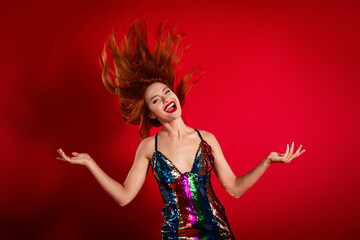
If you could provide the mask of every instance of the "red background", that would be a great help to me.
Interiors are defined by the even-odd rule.
[[[204,78],[191,90],[183,110],[183,118],[189,126],[210,131],[216,136],[233,171],[239,176],[251,170],[271,151],[285,152],[286,144],[294,141],[296,145],[302,144],[307,151],[289,164],[273,164],[252,188],[238,199],[231,198],[221,186],[214,174],[212,179],[216,194],[225,207],[230,224],[237,239],[359,239],[359,181],[358,176],[359,112],[359,7],[356,1],[187,1],[104,1],[73,3],[34,2],[0,3],[1,40],[1,85],[0,104],[1,108],[0,227],[0,239],[160,239],[162,199],[155,180],[149,170],[146,182],[137,197],[127,207],[120,207],[104,191],[85,167],[69,164],[56,160],[56,149],[61,147],[68,153],[75,151],[89,153],[107,174],[122,183],[130,170],[138,143],[136,127],[124,124],[116,102],[102,85],[99,58],[104,43],[114,27],[120,37],[137,17],[146,17],[151,26],[156,27],[160,20],[166,19],[187,34],[186,43],[193,44],[183,61],[182,73],[199,64],[206,72]]]

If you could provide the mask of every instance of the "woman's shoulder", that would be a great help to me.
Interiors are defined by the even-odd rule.
[[[139,145],[138,150],[142,152],[150,159],[153,154],[155,150],[155,135],[151,136],[150,136],[143,138]]]
[[[217,151],[218,148],[220,148],[219,144],[214,134],[211,133],[207,131],[203,130],[198,130],[202,136],[203,140],[205,140],[207,144],[211,147],[212,151]]]
[[[204,130],[197,129],[200,133],[202,137],[205,141],[209,142],[209,143],[214,141],[215,140],[216,140],[215,136],[211,132]]]
[[[149,136],[142,139],[141,144],[146,144],[146,145],[150,144],[150,143],[155,141],[155,135],[151,135],[153,136]]]

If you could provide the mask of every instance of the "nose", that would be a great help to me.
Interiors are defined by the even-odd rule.
[[[167,96],[163,96],[163,102],[166,104],[170,102],[169,98]]]

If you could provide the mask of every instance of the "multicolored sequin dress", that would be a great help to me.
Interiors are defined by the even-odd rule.
[[[164,221],[161,228],[162,238],[167,240],[178,239],[209,240],[230,239],[235,239],[225,214],[225,210],[215,195],[210,180],[214,162],[214,158],[211,152],[211,147],[202,137],[199,131],[195,129],[200,137],[201,141],[197,150],[191,172],[181,173],[172,162],[157,149],[157,133],[155,137],[155,151],[150,162],[153,174],[156,179],[162,195],[165,205],[162,211],[164,217]]]

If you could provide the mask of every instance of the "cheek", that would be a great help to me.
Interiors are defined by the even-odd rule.
[[[161,107],[159,103],[157,104],[152,104],[149,106],[148,107],[150,111],[150,112],[154,113],[158,113],[157,112],[161,111]]]
[[[171,94],[172,99],[173,98],[177,98],[176,99],[178,102],[179,100],[177,96],[173,91]]]

